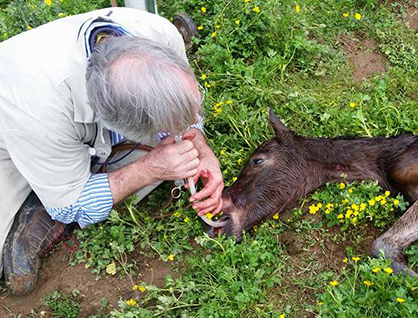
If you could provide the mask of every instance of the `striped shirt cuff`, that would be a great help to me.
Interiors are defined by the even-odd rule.
[[[91,224],[102,221],[108,217],[113,205],[113,200],[107,174],[92,174],[84,188],[79,200],[75,204],[59,208],[55,208],[45,207],[47,211],[53,219],[66,224],[74,222],[78,222],[81,228],[83,228]]]

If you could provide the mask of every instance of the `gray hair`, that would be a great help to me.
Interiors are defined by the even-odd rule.
[[[90,105],[107,127],[123,135],[129,139],[145,143],[155,141],[159,132],[181,134],[194,122],[196,110],[199,106],[200,101],[193,89],[193,84],[198,85],[189,65],[171,49],[160,44],[143,38],[126,36],[116,37],[111,36],[98,45],[90,58],[86,76],[87,93]]]

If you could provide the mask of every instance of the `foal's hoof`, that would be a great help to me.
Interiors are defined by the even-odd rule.
[[[378,257],[383,257],[391,260],[391,267],[395,273],[412,276],[418,277],[417,273],[409,268],[405,263],[405,258],[403,254],[399,249],[388,243],[383,241],[383,240],[379,238],[374,241],[371,252],[373,257],[380,258]]]

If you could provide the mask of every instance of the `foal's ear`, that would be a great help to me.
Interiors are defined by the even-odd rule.
[[[291,132],[280,120],[276,115],[271,107],[270,106],[269,115],[269,122],[275,133],[277,137],[281,137],[284,133],[288,133]]]

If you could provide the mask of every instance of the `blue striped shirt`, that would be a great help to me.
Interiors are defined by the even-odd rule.
[[[86,184],[77,202],[69,206],[57,208],[45,207],[47,211],[53,219],[66,224],[76,222],[83,228],[91,224],[105,220],[113,207],[113,200],[107,173],[101,174],[92,174]],[[94,39],[99,33],[104,31],[108,32],[113,31],[113,35],[130,35],[123,29],[112,24],[93,29],[89,39],[87,39],[85,44],[89,56],[91,55],[94,44]],[[123,135],[110,131],[111,146],[118,144],[124,140]],[[198,123],[191,125],[190,128],[199,128],[203,133],[203,121],[200,115]],[[161,133],[157,137],[161,140],[169,134]]]

